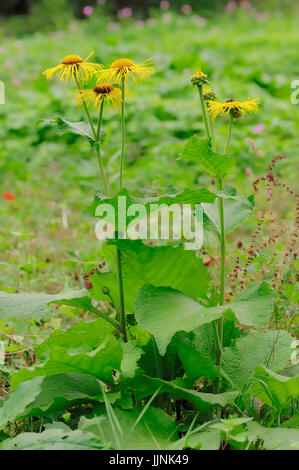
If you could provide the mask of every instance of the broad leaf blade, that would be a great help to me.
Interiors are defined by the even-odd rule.
[[[234,159],[227,155],[223,155],[215,153],[211,148],[211,143],[210,139],[202,139],[195,135],[189,139],[185,146],[182,154],[182,158],[190,160],[196,163],[199,163],[204,170],[211,175],[216,177],[221,178],[228,173],[230,169],[234,166]]]

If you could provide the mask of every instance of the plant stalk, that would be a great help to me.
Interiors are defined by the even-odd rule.
[[[219,304],[220,306],[224,305],[225,295],[225,256],[226,252],[225,243],[225,233],[224,210],[224,205],[223,198],[219,196],[218,201],[219,214],[220,228],[220,237],[221,257],[220,280],[220,291]],[[220,368],[221,368],[223,344],[223,317],[221,317],[217,324],[218,330],[219,339],[220,347],[217,356],[217,361]],[[233,120],[233,116],[229,113],[229,125],[227,138],[225,150],[225,155],[227,155],[229,150],[230,143],[232,130]],[[217,178],[217,190],[222,193],[223,190],[223,178]],[[220,379],[218,382],[217,391],[219,391],[220,383]]]
[[[197,85],[197,89],[198,88],[201,105],[203,118],[206,132],[207,137],[210,138],[211,136],[208,121],[206,113],[206,109],[205,104],[203,93],[202,85]]]
[[[121,145],[120,168],[120,178],[119,182],[120,186],[120,190],[122,189],[123,185],[123,169],[124,165],[125,149],[125,79],[123,78],[122,77],[121,86],[122,99],[121,104],[121,136],[122,140]]]
[[[100,114],[97,131],[96,131],[93,123],[87,106],[84,100],[83,104],[86,114],[88,120],[94,137],[95,143],[95,149],[98,160],[99,167],[104,185],[106,195],[109,195],[109,192],[105,174],[102,158],[98,142],[98,139],[100,135],[100,130],[102,119],[103,108],[104,100],[103,100],[101,105]],[[81,90],[80,83],[76,76],[76,81],[79,91]]]
[[[116,246],[116,260],[117,264],[118,286],[119,298],[120,320],[120,325],[124,342],[127,342],[126,319],[124,296],[123,282],[122,273],[122,266],[121,253],[120,249]],[[121,109],[121,147],[120,170],[120,190],[122,189],[123,183],[123,171],[125,152],[125,80],[126,79],[122,78],[121,85],[122,98]]]
[[[126,320],[125,307],[124,302],[123,281],[122,274],[121,255],[121,251],[117,246],[116,248],[116,259],[117,269],[118,285],[119,297],[120,319],[120,327],[124,343],[125,342],[127,342]]]

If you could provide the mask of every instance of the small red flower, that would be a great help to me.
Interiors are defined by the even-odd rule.
[[[7,200],[12,201],[16,199],[15,195],[9,192],[3,192],[2,195],[3,198]]]

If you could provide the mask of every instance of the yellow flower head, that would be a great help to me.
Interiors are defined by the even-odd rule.
[[[195,85],[204,85],[208,84],[208,76],[199,68],[190,79],[192,84]]]
[[[147,78],[155,71],[151,66],[149,59],[138,64],[136,64],[130,59],[125,58],[114,61],[111,65],[110,68],[102,70],[99,74],[98,83],[102,83],[107,81],[112,82],[120,83],[124,79],[125,83],[131,77],[135,82],[138,79],[142,80]]]
[[[114,109],[117,105],[120,106],[122,98],[121,90],[108,84],[96,85],[92,90],[77,90],[73,92],[79,95],[76,96],[76,100],[79,105],[83,104],[84,102],[87,104],[93,103],[94,107],[100,109],[102,103],[105,98],[107,99],[108,105],[112,105]]]
[[[92,63],[87,62],[88,58],[94,53],[92,52],[86,59],[82,59],[79,55],[69,55],[64,58],[60,64],[44,71],[42,75],[43,75],[48,79],[52,78],[55,73],[56,73],[60,81],[65,81],[66,84],[71,76],[72,82],[77,82],[81,77],[85,82],[103,67],[103,65]]]
[[[243,114],[247,112],[250,113],[255,113],[258,111],[259,99],[256,98],[252,99],[248,99],[242,102],[231,99],[227,100],[223,103],[215,101],[209,101],[208,110],[214,121],[219,114],[223,115],[228,113],[232,114],[234,118],[239,118]]]
[[[213,91],[210,85],[204,85],[202,89],[203,90],[204,100],[208,102],[211,101],[215,101],[216,99],[216,95]]]

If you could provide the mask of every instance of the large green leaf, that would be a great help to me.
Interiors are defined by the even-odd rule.
[[[168,344],[176,332],[181,331],[190,331],[199,326],[217,319],[222,315],[221,311],[213,311],[213,309],[204,309],[198,302],[176,290],[166,287],[155,287],[151,285],[147,285],[139,290],[135,305],[135,309],[136,319],[141,328],[147,330],[155,337],[160,354],[164,356]]]
[[[221,178],[233,167],[235,163],[233,158],[227,155],[218,154],[213,151],[211,147],[211,139],[202,139],[195,135],[190,138],[187,142],[185,146],[182,154],[182,158],[190,160],[196,163],[199,163],[204,170],[211,175],[216,177]]]
[[[206,308],[202,306],[192,298],[188,297],[182,293],[169,288],[155,287],[151,285],[143,287],[139,292],[135,304],[136,319],[142,329],[149,331],[155,337],[160,353],[165,354],[167,346],[174,334],[179,331],[184,331],[189,332],[202,325],[215,320],[225,314],[230,318],[234,318],[240,323],[259,327],[265,325],[267,322],[272,310],[272,294],[271,290],[267,284],[264,283],[258,287],[251,287],[234,301],[229,304],[222,306]]]
[[[174,420],[160,409],[152,407],[145,409],[135,407],[128,412],[114,406],[113,413],[117,422],[114,429],[104,407],[97,412],[97,416],[91,419],[82,417],[79,423],[79,429],[86,432],[92,433],[102,440],[106,447],[114,448],[120,450],[118,444],[119,442],[122,450],[133,450],[138,449],[142,450],[153,449],[164,449],[177,438],[176,428],[176,424]]]
[[[189,389],[185,380],[179,378],[173,381],[168,382],[164,380],[156,378],[152,378],[152,382],[158,384],[162,385],[160,393],[167,392],[174,397],[179,399],[183,399],[188,401],[201,411],[205,411],[209,409],[213,406],[218,405],[224,407],[229,404],[232,404],[238,395],[238,392],[226,392],[217,394],[198,392],[193,389]]]
[[[272,313],[273,301],[273,293],[269,285],[265,282],[264,282],[258,286],[254,285],[251,286],[233,301],[222,306],[207,308],[206,311],[225,314],[229,319],[234,320],[243,325],[259,328],[266,326]]]
[[[245,221],[251,215],[254,204],[253,198],[251,196],[247,198],[236,195],[236,189],[229,187],[227,193],[223,196],[224,216],[225,234],[229,233]],[[204,228],[208,230],[213,230],[220,234],[220,221],[219,217],[218,200],[214,204],[202,204],[204,212]]]
[[[22,319],[47,319],[54,315],[53,310],[46,306],[49,303],[64,299],[79,298],[87,294],[85,290],[69,290],[58,294],[52,295],[41,293],[22,293],[12,294],[0,292],[0,319],[9,319],[13,318]]]
[[[216,367],[213,360],[209,357],[204,356],[203,354],[194,347],[194,345],[187,335],[182,333],[178,333],[172,340],[172,344],[182,362],[185,371],[188,379],[192,382],[196,381],[199,377],[206,377],[210,379],[216,379],[219,375],[219,367]],[[210,341],[214,341],[214,337],[210,337]]]
[[[171,444],[168,448],[170,450],[197,449],[195,450],[219,450],[221,441],[221,434],[220,430],[215,429],[211,429],[203,430],[202,428],[208,426],[201,426],[193,430],[180,439]]]
[[[41,385],[43,381],[43,377],[37,377],[32,380],[28,382],[22,383],[15,392],[11,394],[0,409],[0,430],[4,428],[8,422],[13,421],[26,414],[26,409],[35,399],[41,391]]]
[[[13,391],[7,400],[0,409],[0,430],[9,422],[23,418],[32,416],[36,417],[45,415],[54,412],[66,410],[66,408],[84,400],[102,400],[102,392],[98,381],[95,377],[84,374],[73,373],[69,374],[63,374],[50,376],[46,377],[40,376],[26,382],[20,383],[15,391]],[[108,396],[110,401],[117,400],[118,395],[109,394]]]
[[[114,370],[120,370],[120,366],[123,354],[120,342],[116,338],[109,330],[111,327],[102,320],[99,320],[85,324],[81,322],[68,330],[64,333],[58,332],[54,334],[38,348],[38,355],[49,358],[41,365],[36,366],[32,368],[23,368],[13,375],[12,380],[13,387],[15,387],[21,382],[27,381],[37,376],[49,376],[68,373],[77,373],[91,375],[107,383],[113,384],[114,382],[112,374]]]
[[[119,240],[116,245],[121,249],[122,262],[123,280],[125,295],[125,303],[126,309],[130,312],[134,312],[134,302],[137,295],[138,289],[148,283],[157,286],[169,286],[191,296],[200,297],[206,294],[209,282],[209,277],[207,269],[193,251],[186,250],[182,247],[173,248],[172,246],[156,247],[145,246],[141,241]],[[100,273],[96,273],[89,277],[89,279],[93,286],[89,294],[96,300],[107,300],[108,298],[102,293],[102,287],[108,287],[115,302],[117,302],[118,296],[118,287],[115,245],[110,244],[105,246],[103,256],[108,265]]]
[[[0,450],[102,450],[103,446],[100,440],[93,434],[78,430],[74,431],[63,431],[65,430],[55,428],[47,430],[41,433],[23,433],[12,439],[4,440],[0,445]]]
[[[267,368],[259,366],[255,368],[255,371],[253,380],[253,384],[251,388],[251,395],[256,397],[266,404],[273,406],[276,402],[281,409],[285,406],[289,405],[292,399],[294,399],[299,396],[299,376],[295,377],[288,377],[277,374]]]
[[[53,331],[50,336],[35,348],[37,356],[41,359],[46,359],[50,351],[56,347],[60,347],[74,354],[75,353],[90,352],[97,348],[106,338],[106,337],[114,332],[113,327],[102,319],[88,322],[81,320],[71,327],[64,331],[58,330]]]
[[[165,193],[155,197],[139,198],[130,195],[127,189],[123,188],[114,196],[106,196],[100,193],[97,193],[91,205],[86,210],[86,212],[93,216],[97,216],[97,208],[104,204],[108,204],[112,206],[117,217],[120,209],[122,211],[127,210],[130,205],[138,203],[144,205],[148,214],[150,214],[150,204],[165,205],[169,206],[173,204],[191,204],[191,205],[203,203],[214,203],[217,196],[205,188],[201,188],[192,190],[186,188],[181,192]],[[125,198],[122,202],[123,205],[120,205],[120,197]],[[132,217],[127,217],[127,221],[130,221]]]
[[[235,386],[241,388],[252,380],[254,376],[254,369],[258,366],[264,366],[273,370],[281,370],[290,362],[290,356],[292,336],[286,331],[282,330],[270,330],[266,332],[252,332],[245,336],[238,338],[231,347],[224,348],[222,366],[225,372],[233,382]]]
[[[273,428],[264,427],[259,424],[255,422],[248,423],[248,440],[254,442],[260,439],[263,441],[263,445],[266,450],[299,450],[299,429],[289,429],[281,427]]]

